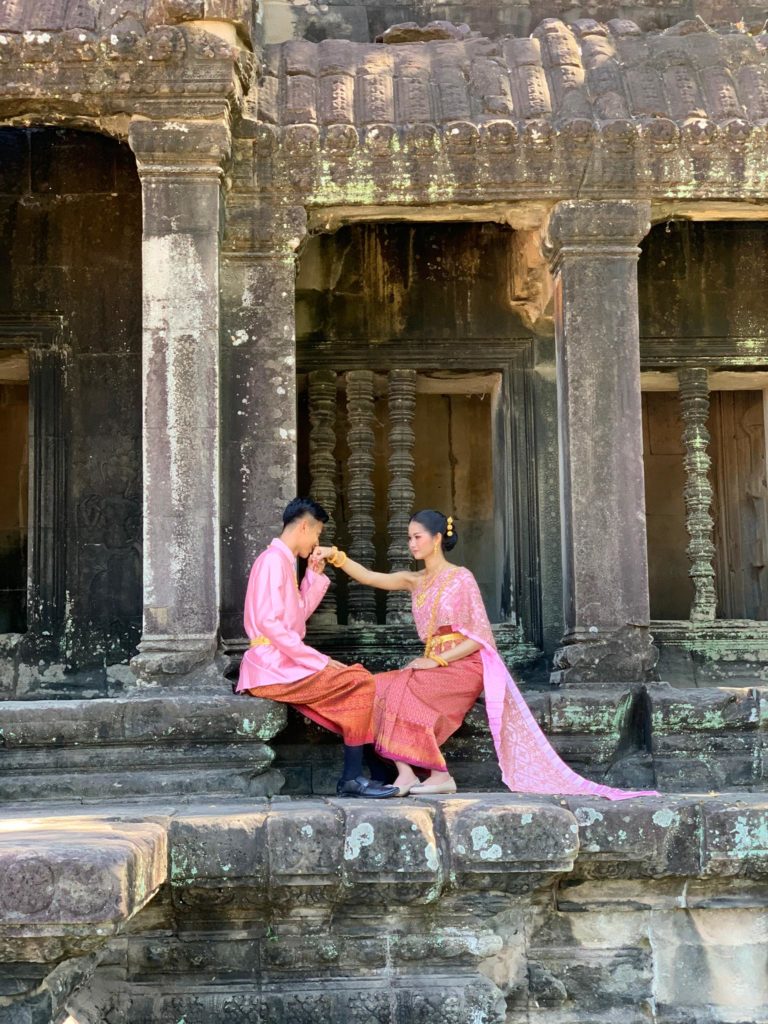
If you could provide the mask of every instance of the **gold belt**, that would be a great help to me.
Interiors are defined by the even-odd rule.
[[[249,647],[270,646],[271,642],[267,637],[263,636],[258,636],[249,640]]]
[[[424,656],[428,658],[434,650],[441,647],[448,642],[463,642],[466,638],[460,633],[455,632],[446,634],[439,634],[430,639],[426,645]]]

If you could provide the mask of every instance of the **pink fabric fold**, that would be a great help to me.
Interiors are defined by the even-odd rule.
[[[445,625],[481,645],[485,706],[503,781],[511,791],[544,795],[599,796],[613,801],[658,794],[654,791],[629,791],[600,784],[581,777],[562,761],[539,726],[496,649],[492,631],[476,580],[468,568],[446,569],[447,575],[433,581],[420,608],[414,594],[413,609],[414,619],[421,639],[426,640],[431,619],[438,627]],[[433,621],[434,601],[439,593],[439,608]]]

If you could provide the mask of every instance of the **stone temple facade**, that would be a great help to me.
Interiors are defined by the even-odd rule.
[[[336,1024],[766,1024],[768,1020],[768,299],[768,39],[762,7],[719,0],[565,3],[560,0],[327,0],[0,0],[0,800],[0,1022],[16,1024]],[[292,712],[230,692],[244,644],[241,611],[248,569],[296,491],[310,492],[333,512],[328,533],[360,560],[384,569],[408,565],[405,531],[413,507],[436,506],[457,517],[457,559],[477,573],[501,650],[555,747],[578,771],[613,784],[658,788],[663,796],[622,804],[502,793],[481,704],[446,748],[461,795],[375,804],[329,799],[339,746]],[[406,606],[338,581],[312,621],[311,641],[338,657],[391,668],[417,649]]]

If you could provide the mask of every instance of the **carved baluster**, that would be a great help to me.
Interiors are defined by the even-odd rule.
[[[687,550],[690,562],[689,574],[694,583],[694,595],[690,616],[692,621],[712,621],[715,617],[716,603],[713,562],[715,551],[713,540],[713,519],[711,514],[712,492],[708,474],[710,468],[708,420],[709,410],[708,372],[704,367],[678,368],[685,454],[684,460],[686,475],[684,494],[686,509],[686,524],[690,539]]]
[[[373,515],[375,500],[372,477],[374,465],[374,436],[373,427],[374,405],[374,376],[370,370],[351,371],[346,374],[349,430],[349,487],[348,492],[350,545],[349,554],[355,560],[367,566],[373,566],[375,555],[373,539],[375,526]],[[350,582],[349,593],[349,623],[372,623],[376,621],[375,593],[372,589]]]
[[[411,561],[407,539],[408,526],[415,498],[413,480],[415,464],[413,454],[415,439],[413,428],[416,398],[416,372],[412,370],[392,370],[389,375],[389,456],[388,523],[389,537],[388,556],[390,572],[409,569]],[[392,592],[387,595],[387,623],[407,622],[410,617],[410,600],[407,592]]]
[[[330,518],[323,531],[323,544],[334,544],[336,530],[334,514],[336,505],[337,488],[336,483],[335,432],[337,385],[335,372],[327,369],[310,372],[308,388],[310,429],[309,442],[309,463],[311,482],[311,496],[323,506],[329,514]],[[324,599],[314,617],[316,622],[331,623],[337,622],[335,583],[333,570],[327,569],[331,583]]]

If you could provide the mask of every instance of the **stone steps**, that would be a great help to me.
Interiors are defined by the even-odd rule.
[[[166,693],[153,695],[65,701],[10,701],[0,703],[0,800],[54,800],[157,797],[184,797],[195,799],[208,794],[263,796],[277,792],[284,781],[278,771],[269,770],[275,755],[268,742],[285,726],[285,708],[270,702],[249,700],[229,694]]]
[[[595,798],[539,798],[507,793],[385,801],[289,799],[126,805],[104,802],[88,812],[66,805],[8,807],[0,834],[0,1020],[47,1024],[70,1014],[81,1023],[160,1024],[224,1022],[427,1024],[593,1024],[614,1022],[757,1024],[766,1020],[768,989],[765,956],[768,802],[758,795],[668,796],[613,803]]]
[[[657,683],[637,690],[529,690],[524,694],[532,713],[561,757],[577,772],[598,781],[625,788],[685,792],[733,791],[762,792],[768,789],[768,688],[758,686],[679,689]],[[286,777],[285,793],[293,795],[330,794],[339,772],[340,752],[335,739],[290,710],[287,729],[275,739],[276,766]],[[502,786],[483,706],[479,702],[466,718],[462,728],[445,744],[445,756],[461,789],[497,791]]]

